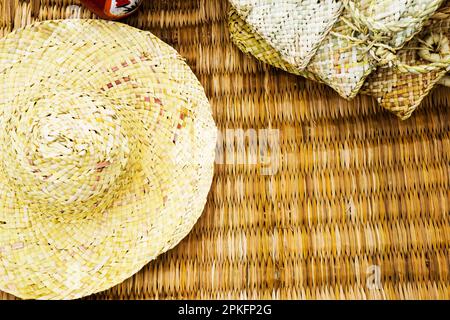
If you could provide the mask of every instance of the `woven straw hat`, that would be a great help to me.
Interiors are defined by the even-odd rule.
[[[95,20],[63,20],[38,23],[10,34],[0,41],[0,167],[0,289],[20,297],[49,299],[76,298],[107,289],[131,276],[156,256],[176,245],[191,229],[202,212],[212,180],[216,133],[216,129],[204,90],[189,68],[174,50],[151,34],[122,24]]]
[[[385,65],[391,62],[392,52],[398,50],[420,30],[425,22],[442,4],[444,0],[406,0],[396,1],[386,0],[376,1],[372,0],[356,1],[347,0],[337,1],[345,9],[337,11],[340,15],[335,23],[321,35],[321,42],[315,45],[311,56],[307,61],[306,69],[300,69],[286,57],[285,47],[301,47],[302,43],[308,43],[310,38],[308,32],[300,33],[290,27],[293,23],[288,19],[287,26],[283,25],[273,29],[273,33],[286,33],[288,29],[300,37],[278,35],[276,37],[262,33],[256,22],[261,20],[274,21],[280,9],[271,11],[271,16],[267,17],[268,12],[257,8],[265,8],[270,0],[230,0],[232,6],[230,16],[230,20],[232,39],[247,52],[258,52],[260,57],[267,56],[263,51],[254,46],[263,43],[271,48],[270,55],[266,61],[275,61],[274,65],[297,74],[306,73],[335,89],[343,97],[349,99],[354,98],[360,90],[368,76],[380,65]],[[324,9],[316,8],[317,12],[329,12],[330,2],[319,2],[315,4]],[[250,13],[238,6],[235,2],[252,2]],[[238,33],[243,29],[251,30],[254,34],[253,39]],[[282,46],[272,39],[283,39],[288,42]],[[259,19],[255,17],[249,18],[251,12],[262,14]],[[306,5],[310,2],[306,0],[299,2],[298,6]],[[274,51],[279,52],[275,60]],[[313,34],[312,39],[317,39]]]

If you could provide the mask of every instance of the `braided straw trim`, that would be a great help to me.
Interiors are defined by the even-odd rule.
[[[422,44],[422,45],[419,49],[419,55],[425,60],[430,61],[430,63],[421,65],[412,65],[399,61],[393,49],[380,44],[370,44],[377,47],[376,51],[369,50],[369,54],[376,60],[381,67],[392,67],[397,68],[400,72],[417,74],[422,73],[426,73],[444,68],[447,69],[450,67],[450,54],[448,38],[445,38],[438,34],[431,34]],[[336,36],[344,38],[350,41],[359,42],[358,38],[349,37],[344,35],[336,34]],[[440,48],[438,53],[432,53],[432,45],[436,45]]]
[[[422,47],[418,50],[418,54],[422,59],[432,62],[426,65],[414,66],[410,66],[406,64],[400,63],[396,63],[396,67],[402,72],[420,73],[424,73],[437,70],[435,69],[444,69],[448,70],[450,66],[450,50],[449,39],[441,34],[431,33],[422,43]],[[432,52],[434,47],[437,47],[437,52]]]
[[[0,147],[0,275],[0,289],[23,298],[58,299],[77,298],[108,289],[128,278],[161,253],[175,246],[190,230],[202,212],[212,180],[216,133],[210,107],[202,87],[190,69],[173,49],[151,34],[122,24],[96,20],[63,20],[40,22],[10,34],[0,41],[1,74],[0,107],[1,122]]]

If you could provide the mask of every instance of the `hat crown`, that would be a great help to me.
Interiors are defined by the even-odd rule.
[[[22,98],[11,106],[9,112],[4,114],[3,129],[8,134],[3,134],[2,162],[6,176],[26,203],[32,205],[57,207],[60,212],[70,212],[76,209],[92,210],[110,198],[112,189],[123,172],[127,163],[129,151],[128,146],[128,138],[122,125],[122,121],[116,107],[107,98],[93,94],[81,94],[64,90],[57,92],[47,90],[38,96],[33,95],[32,98]]]

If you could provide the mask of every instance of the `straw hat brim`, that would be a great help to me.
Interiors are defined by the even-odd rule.
[[[118,188],[110,205],[101,212],[82,212],[64,215],[49,211],[43,212],[29,207],[11,185],[3,169],[0,173],[0,289],[22,298],[57,299],[74,299],[107,289],[128,278],[157,256],[173,247],[186,236],[202,213],[212,180],[217,130],[212,117],[211,109],[201,84],[175,50],[151,34],[119,23],[96,20],[63,20],[39,22],[10,34],[0,41],[0,127],[11,105],[27,104],[31,97],[40,97],[54,91],[82,94],[87,91],[106,96],[115,103],[126,105],[143,125],[131,135],[139,137],[142,159],[134,164],[123,188]],[[2,149],[13,147],[2,145]]]

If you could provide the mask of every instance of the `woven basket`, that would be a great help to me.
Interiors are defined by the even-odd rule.
[[[231,0],[231,3],[234,7],[236,11],[246,22],[252,28],[253,32],[257,33],[271,45],[279,51],[284,60],[296,69],[300,71],[305,69],[321,43],[331,28],[337,20],[342,10],[342,4],[337,0],[326,0],[322,1],[310,0],[301,1],[295,0]]]
[[[361,89],[367,77],[380,65],[384,67],[389,66],[397,67],[397,63],[405,65],[406,61],[396,61],[396,57],[391,53],[399,49],[418,32],[426,21],[443,1],[406,1],[398,2],[394,6],[392,1],[362,2],[358,5],[349,1],[343,1],[345,9],[339,20],[322,42],[316,53],[305,70],[298,70],[287,61],[282,54],[278,55],[279,49],[267,41],[266,38],[254,31],[252,26],[237,12],[232,8],[230,12],[229,24],[232,38],[239,48],[245,52],[253,54],[259,59],[290,72],[323,82],[335,89],[340,95],[348,99],[353,98]],[[370,36],[377,39],[362,39],[370,37],[362,36],[368,32],[370,26],[371,33],[377,36]]]
[[[300,70],[291,64],[284,60],[283,56],[260,35],[254,32],[250,25],[241,17],[232,6],[229,10],[229,20],[230,36],[237,47],[242,51],[246,53],[251,54],[261,61],[262,61],[291,73],[303,76],[316,81],[321,81],[307,70]]]
[[[175,246],[191,229],[202,212],[212,179],[216,137],[216,129],[203,88],[176,51],[151,34],[122,24],[93,20],[62,20],[37,23],[8,35],[0,41],[1,74],[0,111],[0,289],[22,298],[59,299],[77,298],[107,289],[131,276],[159,254]]]
[[[361,93],[370,95],[376,97],[380,105],[394,113],[402,119],[406,119],[410,117],[413,112],[433,88],[436,85],[440,82],[445,85],[445,76],[448,69],[446,65],[437,65],[436,68],[431,68],[425,72],[405,72],[396,68],[378,68],[367,80],[362,88]],[[435,19],[431,19],[432,23],[420,34],[409,42],[404,48],[397,52],[397,56],[396,60],[409,67],[424,68],[432,67],[430,60],[430,51],[425,49],[420,50],[414,49],[426,46],[437,48],[441,55],[439,59],[445,58],[450,61],[450,49],[449,45],[450,33],[450,20],[448,15],[444,18],[440,18],[438,14]],[[442,9],[447,10],[449,6]]]

